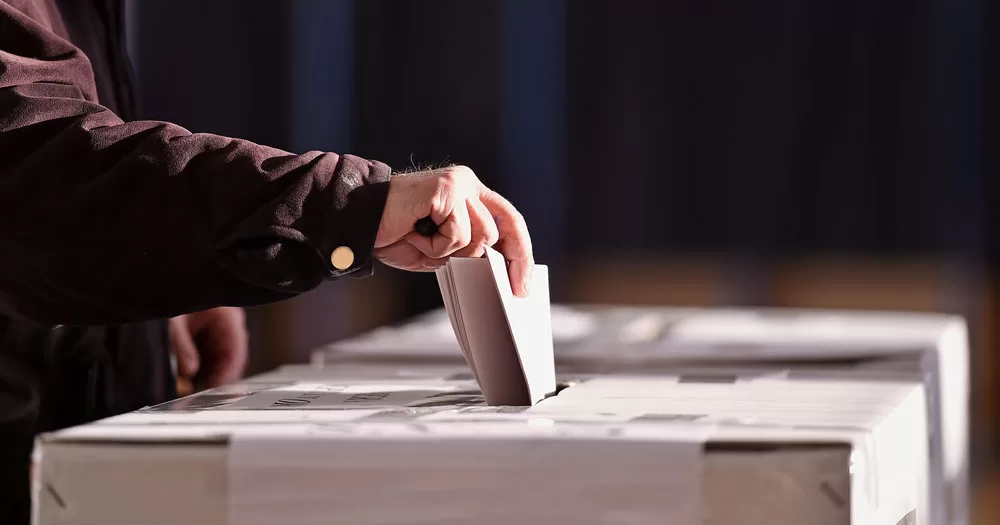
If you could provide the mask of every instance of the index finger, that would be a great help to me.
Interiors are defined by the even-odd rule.
[[[509,263],[509,274],[512,290],[516,296],[524,297],[528,296],[528,288],[534,265],[533,255],[530,237],[523,217],[510,202],[497,193],[484,187],[481,193],[480,199],[496,220],[499,235],[499,239],[495,246],[504,256]]]

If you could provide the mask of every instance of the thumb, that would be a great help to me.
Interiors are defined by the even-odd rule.
[[[187,378],[191,378],[196,375],[200,367],[200,357],[185,316],[181,316],[169,319],[169,333],[171,348],[177,360],[178,370],[178,375]]]

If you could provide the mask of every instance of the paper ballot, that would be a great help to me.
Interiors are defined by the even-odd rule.
[[[436,272],[446,310],[464,356],[488,403],[492,405],[534,405],[556,389],[547,266],[535,265],[528,298],[513,296],[504,257],[498,252],[488,247],[484,258],[452,258]]]

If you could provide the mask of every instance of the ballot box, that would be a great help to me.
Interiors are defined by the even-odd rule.
[[[738,367],[787,373],[800,377],[848,377],[891,380],[910,379],[925,384],[930,439],[932,512],[935,524],[964,525],[968,524],[968,412],[969,382],[967,328],[961,317],[922,313],[767,309],[702,309],[605,305],[552,305],[551,313],[556,365],[559,373],[660,374],[684,368]],[[436,310],[396,326],[386,327],[318,349],[312,357],[316,368],[387,364],[396,369],[425,369],[430,366],[461,365],[463,359],[444,310]]]
[[[923,385],[916,381],[798,380],[764,373],[737,375],[595,376],[562,381],[558,392],[531,406],[487,406],[474,381],[466,379],[392,378],[289,380],[295,369],[210,391],[128,414],[41,436],[36,448],[35,521],[38,525],[230,524],[496,524],[525,523],[723,525],[907,525],[932,523],[928,507],[927,425]]]

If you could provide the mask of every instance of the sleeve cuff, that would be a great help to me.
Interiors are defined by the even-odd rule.
[[[221,264],[240,279],[254,285],[287,294],[308,291],[324,281],[350,274],[360,277],[371,276],[374,265],[374,246],[388,191],[391,170],[387,165],[348,155],[340,156],[327,154],[317,157],[306,173],[294,179],[267,206],[263,206],[240,224],[220,243]]]
[[[335,233],[324,238],[318,247],[326,263],[330,280],[347,275],[359,278],[370,277],[374,272],[374,245],[384,209],[388,192],[391,169],[386,165],[379,162],[362,160],[355,157],[345,156],[341,162],[368,164],[367,169],[358,170],[364,175],[360,184],[347,191],[344,206],[336,213]]]

